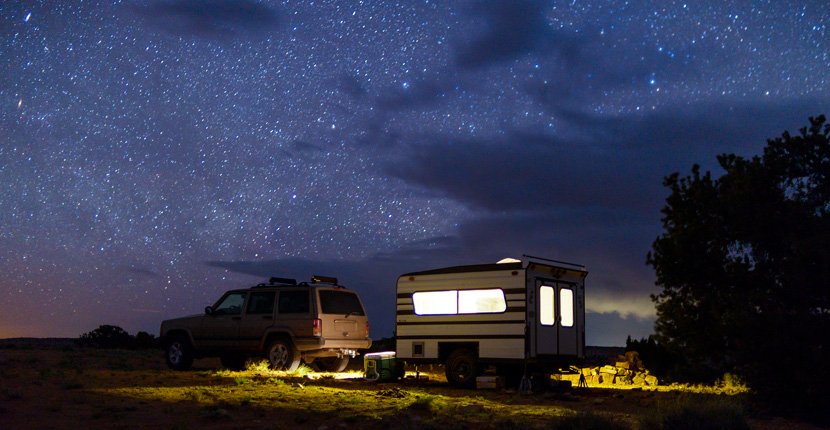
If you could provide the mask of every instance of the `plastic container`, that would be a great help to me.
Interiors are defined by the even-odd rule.
[[[388,380],[392,380],[396,378],[395,365],[395,351],[386,351],[384,352],[372,353],[364,355],[364,374],[366,380],[383,381]]]

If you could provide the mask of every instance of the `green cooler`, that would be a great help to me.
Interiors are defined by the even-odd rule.
[[[384,352],[364,354],[364,372],[366,380],[383,381],[396,379],[395,360],[395,351],[388,351]]]

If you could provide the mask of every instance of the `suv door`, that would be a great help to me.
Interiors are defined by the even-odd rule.
[[[245,312],[242,314],[239,329],[239,347],[244,350],[257,351],[260,349],[263,336],[267,329],[274,325],[274,308],[276,295],[276,291],[251,291],[248,296],[247,302],[245,306]]]
[[[356,293],[340,289],[329,289],[319,288],[318,293],[320,306],[319,317],[322,321],[322,337],[328,340],[358,340],[366,338],[366,324],[367,320],[364,309]]]
[[[200,349],[219,350],[237,348],[238,342],[239,328],[243,306],[247,295],[245,291],[227,292],[212,308],[212,312],[204,316],[199,330],[193,333],[194,340]]]

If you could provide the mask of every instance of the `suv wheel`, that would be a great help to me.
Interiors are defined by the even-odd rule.
[[[272,341],[268,348],[267,358],[269,361],[272,369],[290,372],[294,371],[300,366],[300,355],[292,343],[288,340],[281,338],[279,338]]]
[[[476,356],[468,349],[463,348],[454,350],[445,363],[445,374],[447,379],[450,384],[458,388],[475,388],[476,378],[478,372],[478,368]]]
[[[347,367],[350,358],[347,354],[339,358],[335,356],[333,357],[323,357],[317,358],[313,361],[313,365],[318,371],[323,372],[342,372]]]
[[[166,343],[165,353],[166,363],[169,368],[176,370],[186,370],[191,367],[194,357],[192,347],[188,339],[183,335],[175,335]]]

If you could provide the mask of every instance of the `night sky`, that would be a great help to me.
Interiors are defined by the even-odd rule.
[[[308,280],[312,274],[334,276],[364,298],[375,338],[390,336],[394,327],[395,281],[401,273],[456,265],[484,263],[529,254],[586,265],[587,344],[623,345],[628,334],[637,339],[653,332],[654,308],[648,294],[658,292],[645,256],[661,231],[660,212],[667,194],[661,178],[676,171],[687,174],[695,162],[719,175],[716,154],[760,155],[766,140],[808,125],[808,117],[830,113],[830,12],[825,1],[481,1],[259,1],[249,0],[79,1],[4,1],[0,5],[0,337],[76,337],[105,323],[157,335],[160,320],[200,312],[228,289],[252,285],[275,275]]]

